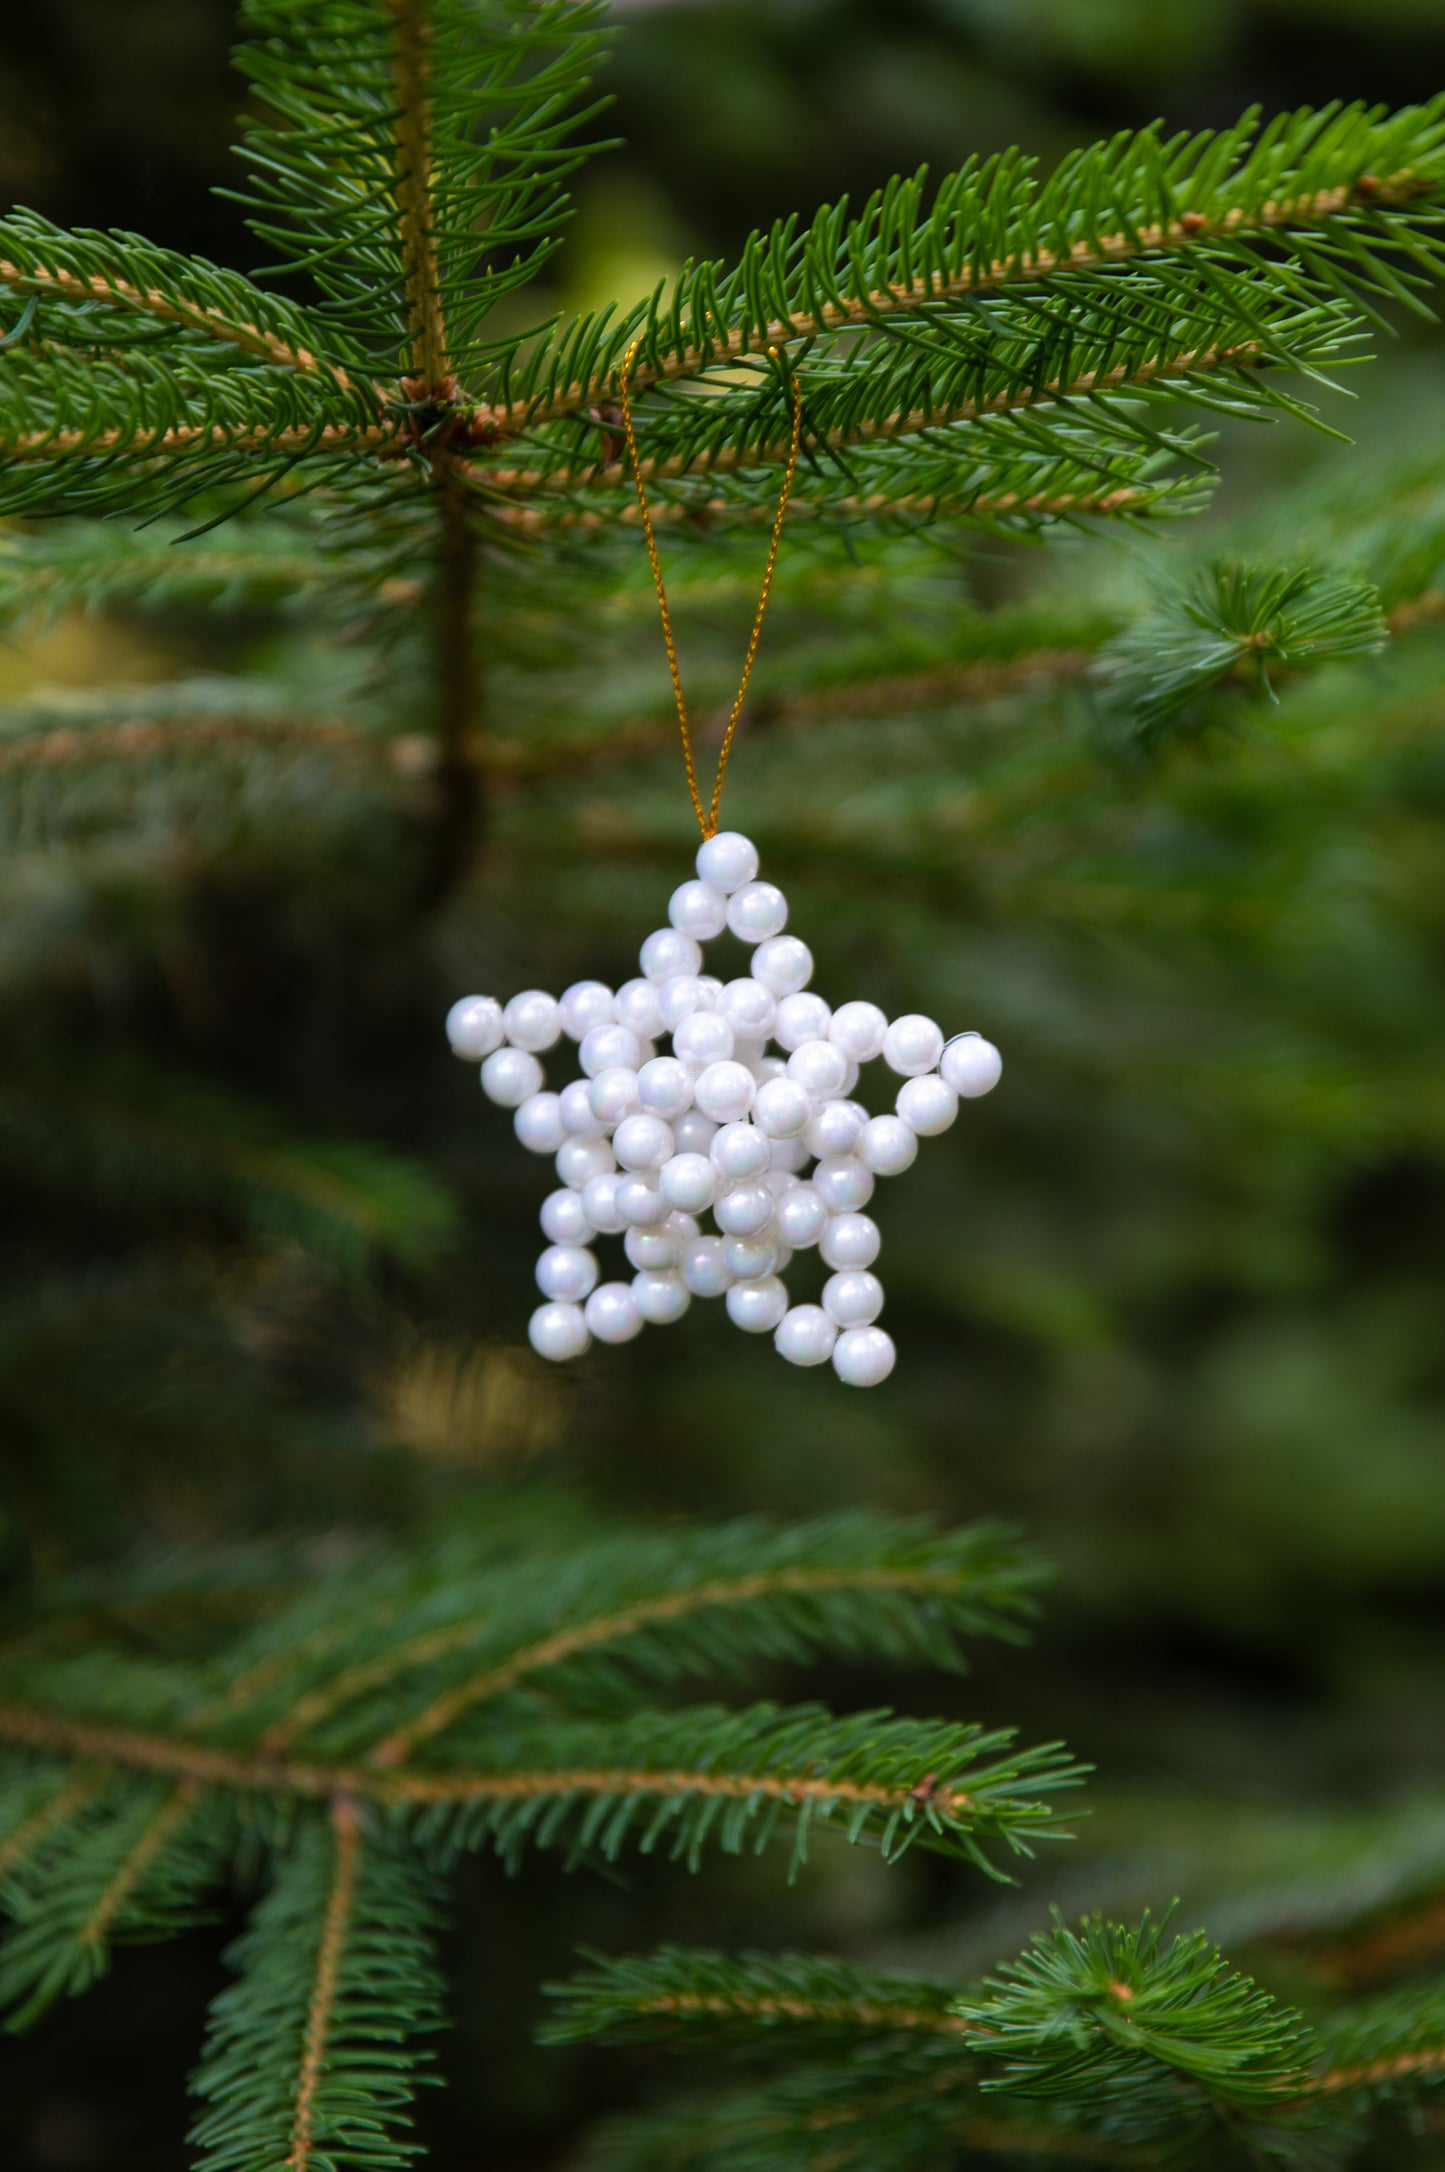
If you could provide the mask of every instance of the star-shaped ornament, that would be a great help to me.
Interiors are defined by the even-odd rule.
[[[465,996],[448,1012],[447,1033],[457,1056],[480,1063],[483,1091],[513,1115],[518,1139],[533,1152],[554,1156],[558,1185],[540,1210],[546,1246],[535,1271],[545,1302],[531,1315],[529,1338],[540,1355],[558,1362],[680,1318],[695,1297],[723,1297],[732,1322],[749,1333],[772,1333],[778,1353],[796,1365],[831,1364],[847,1385],[876,1386],[894,1369],[895,1343],[877,1322],[885,1297],[875,1269],[881,1236],[866,1210],[878,1178],[899,1175],[915,1161],[919,1142],[950,1127],[961,1101],[988,1093],[1002,1073],[998,1050],[975,1032],[946,1038],[934,1020],[912,1013],[890,1021],[874,1003],[852,1000],[835,1009],[810,989],[812,953],[787,927],[787,902],[778,887],[758,878],[758,851],[741,833],[719,831],[700,845],[694,878],[673,892],[668,922],[642,943],[639,975],[615,991],[596,981],[576,982],[559,998],[531,989],[502,1004],[487,996]],[[728,930],[753,949],[751,973],[724,983],[703,973],[702,944]],[[818,1303],[793,1304],[781,1275],[796,1251],[815,1246],[829,1274]],[[860,1066],[879,1058],[900,1080],[893,1113],[873,1115],[854,1097]],[[582,1074],[557,1092],[546,1088],[541,1056],[565,1037],[576,1043]],[[595,1237],[622,1236],[631,1279],[600,1282]]]

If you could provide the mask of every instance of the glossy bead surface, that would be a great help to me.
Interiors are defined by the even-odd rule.
[[[589,1105],[594,1116],[609,1129],[640,1108],[637,1071],[620,1066],[604,1070],[591,1080],[589,1091]]]
[[[787,902],[780,889],[768,882],[752,881],[736,891],[729,899],[727,913],[728,926],[739,939],[751,945],[781,933],[787,919]]]
[[[815,1156],[822,1158],[855,1152],[864,1130],[866,1119],[855,1104],[839,1100],[825,1103],[813,1111],[803,1133],[804,1143]]]
[[[661,1193],[656,1184],[637,1174],[623,1174],[618,1180],[614,1194],[615,1212],[625,1228],[650,1227],[664,1223],[671,1210],[671,1204]]]
[[[755,978],[741,977],[728,982],[722,991],[721,1010],[739,1038],[765,1040],[772,1030],[776,1011],[776,998],[771,989]]]
[[[534,1053],[541,1053],[552,1047],[562,1035],[561,1009],[556,999],[544,991],[527,990],[511,998],[504,1009],[503,1018],[506,1037],[512,1045]]]
[[[798,1172],[805,1168],[810,1158],[808,1151],[801,1136],[774,1140],[771,1147],[770,1166],[774,1171]]]
[[[958,1112],[958,1096],[954,1089],[934,1071],[905,1081],[896,1098],[897,1116],[919,1137],[939,1136],[953,1124]]]
[[[493,999],[485,996],[467,996],[454,1003],[447,1013],[446,1031],[453,1052],[461,1059],[479,1063],[503,1044],[504,1034],[502,1006]]]
[[[774,1227],[781,1238],[791,1249],[801,1249],[817,1243],[830,1218],[826,1207],[810,1184],[799,1184],[786,1192],[779,1198],[774,1212]]]
[[[711,1139],[716,1134],[717,1124],[694,1107],[673,1121],[674,1142],[678,1152],[707,1154]]]
[[[672,1212],[664,1222],[649,1227],[632,1226],[624,1234],[624,1249],[629,1262],[638,1270],[659,1271],[676,1266],[686,1245],[699,1235],[698,1225],[691,1216]]]
[[[638,1100],[643,1110],[668,1122],[683,1115],[692,1106],[694,1089],[692,1075],[683,1063],[671,1056],[657,1056],[644,1063],[637,1075]]]
[[[727,1291],[726,1303],[729,1316],[735,1325],[749,1333],[769,1333],[776,1329],[788,1309],[788,1293],[782,1281],[775,1276],[767,1276],[761,1279],[736,1283]]]
[[[892,1372],[896,1361],[896,1349],[890,1336],[876,1325],[851,1328],[840,1334],[832,1354],[834,1368],[840,1380],[851,1386],[867,1387],[879,1384]]]
[[[656,1039],[664,1030],[660,993],[655,984],[643,978],[635,978],[626,982],[618,989],[615,1000],[616,1021],[644,1039]]]
[[[854,1212],[866,1206],[874,1190],[874,1175],[861,1160],[853,1156],[827,1157],[816,1165],[812,1178],[814,1189],[830,1213]]]
[[[700,843],[695,862],[698,879],[724,893],[730,893],[753,880],[757,874],[759,859],[756,847],[741,832],[721,831]]]
[[[581,981],[570,985],[559,1000],[559,1010],[563,1030],[572,1040],[580,1042],[586,1032],[597,1026],[611,1022],[615,1016],[614,992],[605,984],[595,981]]]
[[[536,1265],[536,1281],[544,1296],[554,1300],[581,1303],[597,1284],[599,1270],[597,1260],[591,1251],[581,1247],[554,1245],[542,1251]]]
[[[718,1198],[714,1207],[714,1217],[720,1230],[727,1236],[750,1237],[764,1230],[773,1218],[774,1198],[765,1185],[754,1183],[737,1184]]]
[[[754,1102],[753,1119],[757,1127],[771,1139],[787,1139],[799,1137],[808,1123],[813,1105],[808,1089],[793,1079],[785,1076],[766,1079],[758,1087]]]
[[[884,1037],[882,1053],[884,1060],[892,1070],[905,1077],[917,1076],[936,1068],[944,1047],[942,1031],[933,1020],[922,1014],[906,1014],[891,1023]]]
[[[609,1282],[598,1287],[589,1297],[583,1310],[586,1327],[597,1340],[611,1344],[618,1344],[634,1339],[644,1323],[630,1285],[622,1282]]]
[[[521,1144],[530,1152],[554,1154],[567,1136],[560,1110],[560,1096],[554,1092],[542,1091],[532,1095],[517,1107],[514,1116],[514,1130]]]
[[[638,1112],[626,1116],[618,1125],[612,1141],[615,1158],[622,1169],[635,1172],[657,1172],[674,1154],[674,1143],[670,1125],[653,1114]]]
[[[647,937],[641,947],[639,959],[643,975],[650,981],[661,984],[678,975],[696,975],[700,969],[703,954],[694,938],[675,928],[669,927],[655,931]]]
[[[683,1018],[695,1011],[716,1008],[708,1000],[710,984],[707,976],[683,973],[675,975],[661,984],[658,994],[658,1005],[665,1032],[672,1033]]]
[[[680,885],[669,900],[668,916],[672,926],[702,942],[721,933],[726,924],[727,898],[721,890],[699,878]]]
[[[831,1019],[831,1009],[821,996],[811,992],[797,992],[782,997],[778,1002],[773,1036],[781,1047],[791,1052],[796,1050],[807,1041],[826,1041]]]
[[[734,1031],[720,1011],[696,1010],[681,1019],[672,1034],[675,1056],[684,1063],[702,1066],[720,1062],[733,1056]]]
[[[551,1192],[543,1203],[539,1216],[541,1230],[553,1245],[583,1245],[593,1232],[587,1220],[580,1193],[569,1186]]]
[[[750,1237],[731,1237],[725,1243],[725,1256],[730,1272],[738,1281],[755,1280],[774,1273],[779,1261],[779,1247],[769,1235]]]
[[[879,1279],[867,1270],[848,1270],[832,1274],[821,1293],[822,1308],[840,1328],[870,1325],[883,1309],[884,1293]]]
[[[763,940],[756,948],[750,969],[752,977],[763,985],[776,997],[784,997],[806,988],[814,970],[813,956],[807,945],[795,935],[778,935]]]
[[[659,1173],[659,1188],[672,1207],[690,1214],[700,1213],[712,1204],[719,1184],[719,1173],[708,1155],[690,1151],[676,1154],[664,1163]]]
[[[790,1308],[775,1331],[775,1347],[783,1358],[795,1365],[807,1367],[825,1363],[831,1355],[838,1338],[839,1329],[819,1305],[805,1304]]]
[[[691,1301],[691,1294],[677,1271],[640,1270],[634,1277],[631,1286],[635,1304],[643,1320],[652,1325],[672,1324],[687,1311]]]
[[[966,1033],[953,1038],[944,1049],[939,1066],[942,1076],[961,1098],[979,1098],[992,1090],[1001,1077],[1002,1059],[996,1047],[977,1033]]]
[[[692,1294],[706,1298],[723,1295],[732,1285],[732,1276],[726,1262],[724,1239],[713,1236],[702,1236],[684,1248],[679,1263],[679,1270],[686,1286]]]
[[[533,1054],[504,1045],[486,1058],[481,1067],[481,1085],[488,1098],[499,1106],[513,1110],[542,1089],[544,1082],[542,1066]]]
[[[857,1149],[858,1157],[874,1175],[891,1176],[901,1174],[911,1166],[918,1154],[918,1137],[897,1115],[879,1115],[870,1119],[864,1128]]]
[[[606,1134],[606,1127],[593,1113],[591,1105],[591,1080],[584,1079],[570,1081],[559,1094],[559,1112],[564,1130],[571,1136],[581,1139],[601,1140]]]
[[[591,1178],[615,1170],[615,1160],[609,1140],[568,1138],[558,1150],[554,1164],[559,1179],[563,1185],[580,1192]]]
[[[767,1136],[752,1123],[736,1122],[723,1125],[714,1136],[709,1149],[710,1159],[723,1178],[735,1181],[759,1176],[769,1165],[770,1148]]]
[[[617,1192],[619,1184],[624,1180],[616,1171],[610,1171],[589,1178],[582,1188],[583,1205],[589,1221],[594,1229],[603,1234],[620,1234],[625,1225],[617,1208]]]
[[[701,1073],[695,1084],[696,1106],[706,1115],[721,1123],[739,1120],[751,1109],[757,1084],[751,1072],[744,1066],[732,1060],[710,1063]]]
[[[582,1307],[578,1304],[554,1301],[544,1304],[532,1313],[528,1327],[529,1341],[538,1355],[552,1362],[564,1362],[580,1356],[588,1347],[591,1340]]]
[[[641,1061],[641,1044],[638,1036],[629,1029],[614,1022],[590,1028],[579,1044],[578,1059],[584,1073],[593,1079],[607,1069],[624,1068],[636,1071]]]
[[[856,1270],[871,1267],[878,1256],[881,1244],[880,1232],[871,1218],[862,1213],[853,1212],[831,1217],[818,1240],[819,1253],[825,1264],[837,1270]]]
[[[866,1001],[854,1000],[841,1005],[834,1011],[829,1028],[829,1036],[851,1061],[862,1063],[873,1060],[882,1052],[888,1025],[887,1017],[878,1006]]]
[[[812,1096],[823,1098],[841,1093],[847,1080],[848,1062],[841,1050],[827,1040],[818,1039],[805,1042],[790,1055],[787,1062],[787,1075],[803,1087]]]

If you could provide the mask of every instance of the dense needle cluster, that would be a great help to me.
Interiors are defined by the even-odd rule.
[[[614,1344],[681,1317],[694,1297],[724,1297],[731,1320],[748,1333],[772,1333],[778,1353],[796,1365],[831,1364],[847,1385],[876,1386],[894,1369],[895,1344],[877,1322],[885,1297],[874,1267],[881,1237],[866,1209],[878,1177],[901,1174],[916,1159],[918,1140],[949,1128],[963,1099],[988,1093],[1002,1072],[998,1051],[972,1031],[947,1040],[936,1022],[918,1013],[889,1020],[874,1003],[853,1000],[835,1009],[809,988],[814,962],[806,943],[786,932],[787,900],[774,884],[758,879],[758,851],[740,832],[718,832],[699,846],[696,876],[672,893],[668,926],[650,933],[640,949],[641,974],[614,992],[599,981],[576,982],[559,999],[532,989],[502,1005],[490,996],[465,996],[448,1013],[448,1034],[457,1056],[481,1063],[481,1085],[491,1100],[514,1111],[517,1136],[532,1152],[554,1155],[560,1186],[543,1202],[537,1280],[546,1300],[529,1322],[532,1347],[549,1360],[574,1359],[596,1339]],[[726,982],[702,973],[702,944],[727,930],[754,949],[750,974]],[[797,1249],[814,1247],[830,1272],[817,1303],[792,1304],[781,1275]],[[861,1065],[879,1057],[902,1081],[892,1114],[873,1115],[854,1096]],[[577,1043],[583,1078],[548,1091],[539,1057],[565,1035]],[[601,1282],[592,1238],[621,1234],[632,1279]],[[698,1217],[710,1210],[716,1231],[704,1232]]]

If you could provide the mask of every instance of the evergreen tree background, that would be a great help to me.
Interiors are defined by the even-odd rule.
[[[659,1513],[801,1516],[840,1506],[1017,1520],[1060,1569],[1031,1649],[989,1644],[969,1680],[886,1669],[863,1642],[820,1665],[771,1664],[768,1694],[1017,1726],[1099,1767],[1077,1838],[999,1890],[920,1848],[895,1867],[836,1847],[787,1888],[785,1856],[715,1862],[705,1884],[635,1856],[605,1880],[468,1858],[443,1940],[452,2022],[420,2125],[441,2172],[571,2164],[595,2115],[668,2085],[655,2054],[535,2049],[543,1977],[569,1974],[575,1949],[803,1947],[909,1977],[976,1984],[1061,1905],[1134,1921],[1171,1900],[1280,1996],[1322,2012],[1341,1990],[1427,2002],[1445,1939],[1445,1765],[1440,1748],[1445,945],[1440,852],[1445,483],[1439,331],[1390,308],[1399,336],[1321,405],[1356,444],[1223,419],[1220,494],[1200,521],[1028,551],[1006,521],[958,558],[919,542],[903,618],[865,575],[849,582],[795,523],[726,808],[785,884],[829,986],[982,1027],[1005,1049],[1006,1087],[888,1200],[889,1320],[905,1356],[886,1394],[826,1395],[705,1315],[558,1378],[522,1344],[540,1177],[440,1039],[453,995],[621,975],[691,843],[640,543],[574,654],[554,650],[578,578],[563,552],[491,588],[484,851],[464,873],[439,808],[406,564],[367,560],[343,611],[265,529],[243,576],[218,528],[212,585],[147,588],[88,559],[95,608],[45,619],[14,532],[2,553],[5,838],[0,945],[7,1209],[0,1328],[6,1624],[19,1637],[57,1588],[104,1629],[120,1608],[112,1564],[142,1551],[125,1632],[160,1655],[209,1582],[241,1617],[391,1530],[493,1532],[499,1549]],[[632,6],[604,79],[625,145],[577,177],[578,217],[543,286],[561,310],[642,294],[689,253],[734,255],[751,227],[907,171],[1021,143],[1045,162],[1120,126],[1210,126],[1343,93],[1400,105],[1441,82],[1445,31],[1406,0],[1221,6],[939,0],[750,7]],[[4,191],[63,223],[123,226],[245,268],[263,254],[213,180],[232,184],[231,10],[172,0],[112,11],[60,0],[3,28]],[[0,2147],[25,2172],[166,2172],[189,2162],[180,2092],[235,1918],[121,1956],[106,1982],[0,2052]],[[664,530],[700,709],[729,692],[753,576],[706,588],[707,548]],[[391,638],[390,688],[416,682],[416,731],[367,741],[351,661],[372,612]],[[1360,2165],[1445,2163],[1429,2108],[1361,2145]],[[238,713],[237,675],[289,686],[291,709]]]

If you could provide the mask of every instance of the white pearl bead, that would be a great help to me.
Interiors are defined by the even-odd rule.
[[[887,1332],[875,1326],[853,1327],[840,1334],[833,1350],[833,1365],[839,1379],[848,1385],[866,1387],[881,1383],[892,1372],[896,1359],[895,1345]]]
[[[447,1013],[446,1030],[452,1050],[459,1058],[479,1063],[499,1047],[505,1037],[502,1006],[493,999],[483,996],[467,996],[454,1003]]]
[[[605,1136],[606,1127],[593,1113],[590,1099],[591,1081],[586,1079],[570,1081],[559,1094],[559,1112],[564,1130],[571,1136],[581,1139],[599,1139]]]
[[[505,1007],[503,1016],[506,1035],[511,1044],[533,1053],[540,1053],[552,1047],[561,1036],[562,1029],[560,1008],[556,999],[544,991],[529,990],[512,997]]]
[[[722,891],[700,879],[683,883],[674,891],[669,902],[668,917],[674,927],[699,940],[705,941],[721,933],[726,924],[727,900]]]
[[[766,1228],[772,1219],[774,1208],[773,1196],[766,1186],[758,1183],[743,1183],[735,1186],[717,1199],[714,1208],[714,1217],[720,1230],[727,1236],[749,1237],[757,1234]]]
[[[787,902],[781,890],[768,882],[749,882],[729,899],[727,914],[728,926],[744,942],[754,944],[781,932],[787,920]]]
[[[641,947],[639,959],[643,974],[649,980],[660,985],[679,975],[697,975],[703,958],[700,947],[694,938],[675,928],[669,927],[654,932],[647,937]]]
[[[537,1284],[547,1299],[581,1303],[596,1285],[599,1273],[597,1260],[591,1251],[581,1247],[554,1245],[544,1250],[538,1258],[535,1271]]]
[[[598,1287],[587,1300],[584,1312],[586,1326],[599,1341],[617,1345],[630,1340],[639,1333],[644,1323],[630,1285],[620,1282],[609,1282]]]
[[[856,1156],[827,1157],[816,1165],[811,1181],[815,1190],[831,1214],[853,1212],[867,1205],[874,1189],[874,1175]]]
[[[637,1270],[659,1271],[676,1266],[686,1245],[699,1235],[698,1225],[692,1216],[673,1212],[663,1222],[650,1227],[632,1226],[624,1232],[624,1250],[629,1261]]]
[[[779,1325],[788,1308],[788,1294],[783,1282],[774,1275],[734,1284],[725,1295],[729,1316],[736,1326],[750,1333],[770,1333]]]
[[[757,873],[759,858],[756,847],[741,832],[719,832],[702,842],[697,852],[695,866],[700,880],[722,892],[729,893],[752,881]]]
[[[543,1091],[533,1095],[517,1107],[514,1117],[514,1130],[521,1144],[531,1152],[552,1154],[557,1151],[567,1134],[560,1112],[560,1095]]]
[[[813,1096],[823,1098],[841,1093],[846,1083],[848,1063],[842,1052],[829,1041],[818,1039],[805,1042],[788,1057],[787,1074]]]
[[[589,1347],[590,1337],[582,1308],[575,1303],[551,1302],[541,1306],[532,1314],[528,1328],[529,1342],[540,1357],[555,1362],[565,1362],[582,1354]]]
[[[874,1321],[883,1307],[884,1291],[878,1278],[866,1270],[848,1270],[833,1274],[825,1284],[821,1297],[823,1309],[840,1328],[868,1325]]]
[[[723,1295],[732,1285],[731,1272],[727,1265],[723,1239],[713,1236],[702,1236],[684,1248],[679,1263],[679,1269],[686,1286],[692,1294],[706,1298]]]
[[[1002,1059],[996,1047],[980,1035],[970,1032],[955,1037],[945,1046],[939,1067],[945,1081],[963,1098],[978,1098],[992,1090],[1001,1077]]]
[[[780,935],[765,939],[757,946],[750,968],[752,977],[766,987],[777,998],[798,992],[808,985],[814,969],[813,956],[807,945],[796,936]]]
[[[772,1077],[759,1084],[754,1104],[754,1122],[771,1140],[797,1138],[808,1123],[812,1108],[811,1098],[806,1088],[789,1077]]]
[[[755,1280],[774,1273],[779,1261],[779,1247],[770,1236],[728,1238],[725,1247],[725,1256],[729,1269],[738,1281]]]
[[[535,1056],[523,1050],[505,1046],[495,1050],[481,1065],[481,1085],[488,1098],[501,1107],[515,1109],[543,1088],[544,1078],[542,1067]]]
[[[609,1129],[621,1122],[624,1117],[640,1107],[636,1071],[620,1066],[604,1070],[591,1080],[589,1091],[589,1104],[594,1116]]]
[[[662,984],[658,993],[658,1005],[664,1029],[669,1033],[674,1031],[682,1019],[695,1011],[716,1008],[707,999],[710,985],[708,977],[695,974],[677,974]]]
[[[777,1004],[774,1036],[780,1047],[792,1052],[808,1041],[827,1039],[831,1015],[830,1006],[817,993],[799,992],[782,997]]]
[[[803,1134],[804,1145],[818,1158],[848,1154],[855,1151],[865,1129],[866,1119],[854,1103],[843,1101],[829,1101],[813,1112]]]
[[[673,1323],[685,1313],[691,1303],[691,1295],[679,1274],[671,1271],[640,1270],[634,1277],[631,1286],[634,1301],[641,1318],[650,1324],[662,1325]]]
[[[697,1010],[681,1019],[673,1032],[673,1046],[676,1057],[685,1063],[704,1066],[722,1061],[733,1055],[734,1031],[720,1012]]]
[[[865,1269],[871,1266],[878,1256],[881,1240],[876,1224],[866,1215],[854,1212],[833,1216],[819,1238],[818,1250],[825,1264],[837,1270]]]
[[[740,1037],[735,1034],[733,1052],[734,1060],[741,1062],[753,1073],[755,1079],[760,1080],[766,1075],[762,1070],[764,1043],[758,1040]]]
[[[756,1077],[759,1084],[771,1079],[785,1076],[787,1071],[787,1061],[783,1056],[766,1055],[759,1059],[754,1068]]]
[[[888,1027],[887,1017],[877,1005],[856,999],[843,1004],[833,1013],[828,1035],[850,1060],[861,1063],[873,1060],[882,1052]]]
[[[694,1089],[692,1076],[684,1064],[674,1057],[655,1057],[643,1064],[637,1075],[637,1088],[640,1104],[645,1111],[666,1121],[682,1116],[692,1105]]]
[[[773,1140],[770,1158],[770,1168],[775,1171],[796,1172],[804,1168],[810,1157],[803,1140],[801,1136]]]
[[[722,1013],[740,1038],[765,1040],[772,1030],[775,1018],[776,1000],[772,991],[757,979],[744,977],[729,981],[723,989],[721,1005]]]
[[[794,1174],[772,1164],[770,1159],[770,1165],[760,1178],[777,1201],[787,1192],[800,1186],[801,1180]]]
[[[659,989],[645,978],[634,978],[624,983],[617,992],[615,1000],[616,1020],[643,1039],[655,1039],[664,1030]]]
[[[578,1053],[581,1069],[590,1077],[595,1077],[605,1070],[622,1067],[635,1071],[641,1063],[641,1046],[638,1036],[625,1027],[612,1023],[592,1028],[583,1036]]]
[[[613,1151],[620,1168],[635,1172],[657,1172],[674,1154],[674,1143],[670,1126],[656,1115],[635,1113],[624,1118],[618,1125],[613,1138]]]
[[[587,1140],[569,1137],[558,1150],[554,1164],[558,1177],[562,1184],[581,1193],[590,1178],[615,1171],[615,1159],[610,1144],[606,1139]]]
[[[712,1140],[709,1151],[710,1159],[723,1178],[735,1181],[758,1176],[769,1166],[770,1147],[767,1136],[750,1122],[734,1122],[722,1126]]]
[[[931,1072],[906,1080],[898,1093],[895,1104],[898,1116],[919,1136],[937,1136],[949,1128],[957,1116],[959,1103],[956,1091],[936,1073]]]
[[[813,1366],[826,1362],[834,1349],[839,1331],[820,1306],[805,1304],[794,1307],[785,1314],[775,1333],[775,1348],[788,1362],[801,1366]]]
[[[734,1061],[726,1060],[708,1064],[695,1083],[695,1104],[706,1115],[721,1123],[739,1120],[748,1113],[754,1098],[757,1083],[746,1067]]]
[[[817,1243],[829,1220],[828,1210],[811,1185],[804,1183],[796,1186],[778,1200],[774,1214],[774,1227],[781,1238],[791,1248],[800,1249]]]
[[[600,1233],[619,1234],[626,1225],[617,1208],[617,1194],[619,1185],[624,1180],[615,1170],[590,1177],[582,1187],[583,1206],[592,1227]]]
[[[706,1155],[718,1125],[694,1107],[673,1121],[674,1142],[678,1152]]]
[[[896,1115],[880,1115],[870,1119],[864,1128],[857,1151],[860,1159],[875,1175],[892,1176],[900,1174],[911,1166],[918,1153],[917,1135]]]
[[[544,1234],[552,1244],[582,1245],[592,1233],[579,1192],[567,1186],[551,1192],[543,1203],[539,1217],[540,1225]]]
[[[559,1009],[563,1030],[572,1040],[580,1042],[587,1032],[597,1026],[611,1022],[615,1016],[615,1001],[612,990],[598,981],[581,981],[570,986],[560,998]]]
[[[921,1014],[906,1014],[891,1023],[884,1037],[882,1054],[889,1067],[904,1077],[920,1075],[936,1067],[943,1051],[943,1036],[941,1030],[933,1020]]]
[[[659,1189],[674,1208],[690,1214],[700,1213],[713,1203],[719,1180],[719,1173],[707,1155],[691,1151],[677,1154],[664,1164],[659,1174]]]
[[[663,1224],[671,1210],[671,1203],[665,1199],[656,1185],[641,1175],[627,1174],[619,1178],[614,1196],[615,1210],[625,1227],[650,1227]]]

